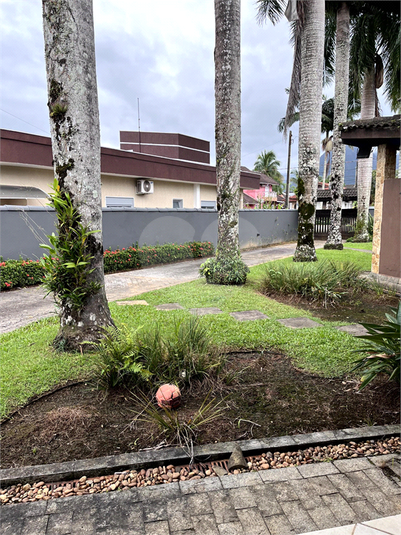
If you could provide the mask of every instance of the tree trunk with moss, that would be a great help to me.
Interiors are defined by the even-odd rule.
[[[354,238],[355,242],[365,242],[369,241],[368,226],[368,219],[372,178],[372,170],[373,156],[371,155],[367,158],[358,159],[357,182],[357,219]],[[374,66],[373,68],[365,74],[362,91],[361,108],[361,119],[370,119],[375,117],[376,107],[376,94],[375,73]]]
[[[325,11],[324,0],[305,0],[304,5],[304,23],[302,31],[300,111],[299,140],[299,169],[298,192],[299,205],[298,216],[298,241],[293,261],[306,262],[317,260],[314,242],[314,229],[319,171],[320,142],[321,130],[321,109],[323,66],[323,58],[325,23]]]
[[[218,267],[220,284],[226,279],[226,284],[233,284],[230,273],[233,269],[234,264],[241,264],[239,245],[240,170],[241,162],[241,101],[240,48],[240,0],[215,0],[215,17],[216,31],[215,54],[215,114],[216,166],[217,188],[218,238],[215,263]],[[222,271],[227,271],[227,277],[224,277]]]
[[[332,167],[330,185],[332,201],[331,202],[331,207],[329,231],[326,243],[324,249],[343,249],[341,230],[342,206],[344,182],[345,164],[345,146],[341,140],[339,125],[347,121],[349,73],[350,33],[350,10],[347,2],[342,2],[337,12],[336,31],[336,49],[335,80],[333,146]]]
[[[100,162],[100,133],[95,58],[92,0],[42,0],[48,100],[54,169],[61,193],[68,194],[79,215],[80,224],[95,232],[87,237],[85,253],[92,258],[88,267],[87,283],[101,289],[86,299],[82,307],[76,308],[66,301],[60,308],[60,331],[55,342],[64,349],[79,349],[81,342],[93,342],[99,340],[105,327],[113,325],[106,297],[104,286]],[[58,232],[63,232],[62,226]]]

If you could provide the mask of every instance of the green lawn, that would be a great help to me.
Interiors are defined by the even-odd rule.
[[[371,252],[372,248],[372,242],[360,243],[345,242],[343,245],[344,245],[344,248],[359,249],[370,250]]]
[[[315,329],[292,329],[282,326],[276,319],[303,316],[312,317],[310,313],[281,304],[258,293],[258,282],[265,272],[265,265],[252,267],[246,286],[231,287],[207,285],[203,279],[143,294],[132,299],[145,299],[151,306],[119,306],[110,302],[111,314],[118,325],[125,324],[129,329],[152,328],[156,323],[160,324],[162,331],[167,332],[172,330],[176,321],[190,316],[189,308],[212,306],[220,308],[224,314],[204,316],[200,319],[208,328],[214,344],[229,349],[254,349],[263,350],[275,348],[288,354],[298,367],[327,377],[340,375],[348,371],[356,357],[354,351],[362,343],[348,334],[335,330],[334,326],[340,324],[321,321],[323,327]],[[50,345],[57,332],[58,322],[57,318],[49,318],[1,336],[1,380],[2,398],[1,412],[3,416],[14,407],[24,404],[35,394],[39,394],[69,380],[90,379],[97,354],[57,353]],[[318,259],[327,258],[356,261],[364,270],[370,270],[371,257],[368,253],[347,250],[341,251],[317,250]],[[267,315],[269,319],[250,322],[238,322],[230,316],[229,312],[258,309]],[[185,309],[176,311],[156,311],[154,305],[178,302]],[[291,257],[284,262],[293,262]]]

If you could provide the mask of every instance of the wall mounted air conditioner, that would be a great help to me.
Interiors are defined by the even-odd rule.
[[[136,193],[140,195],[154,193],[154,182],[146,179],[140,179],[142,180],[137,180],[137,189]]]

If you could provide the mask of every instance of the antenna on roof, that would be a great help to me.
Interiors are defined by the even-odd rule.
[[[137,98],[138,112],[138,125],[139,143],[139,152],[141,152],[141,139],[140,122],[140,100],[141,99]]]

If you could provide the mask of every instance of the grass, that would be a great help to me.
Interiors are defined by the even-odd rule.
[[[314,329],[289,329],[280,324],[276,319],[304,316],[314,318],[309,312],[279,303],[260,294],[257,289],[266,269],[264,265],[252,267],[246,285],[237,287],[208,285],[204,280],[200,280],[150,292],[134,297],[146,300],[151,306],[120,306],[110,302],[111,312],[117,324],[124,324],[131,330],[159,324],[162,333],[173,333],[177,320],[188,318],[190,308],[213,306],[220,308],[224,314],[204,316],[200,321],[208,330],[212,343],[228,350],[245,349],[268,350],[274,348],[289,355],[297,367],[327,377],[338,376],[349,371],[356,356],[352,351],[362,346],[361,342],[348,334],[337,330],[332,327],[345,323],[319,321],[323,327]],[[50,346],[58,330],[58,319],[49,318],[0,336],[2,351],[1,355],[2,385],[1,416],[5,415],[14,407],[21,406],[33,396],[44,392],[64,382],[90,378],[96,366],[96,354],[58,353]],[[343,251],[317,250],[318,259],[326,258],[355,261],[363,270],[370,270],[371,257],[367,253],[351,250]],[[238,322],[230,316],[229,312],[258,309],[267,315],[269,319],[250,322]],[[185,310],[159,311],[153,307],[158,304],[178,302]],[[293,262],[290,257],[284,262]],[[270,261],[269,267],[275,263]]]
[[[350,249],[348,248],[355,249],[372,250],[372,242],[360,243],[346,242],[342,245],[344,245],[344,248]]]

